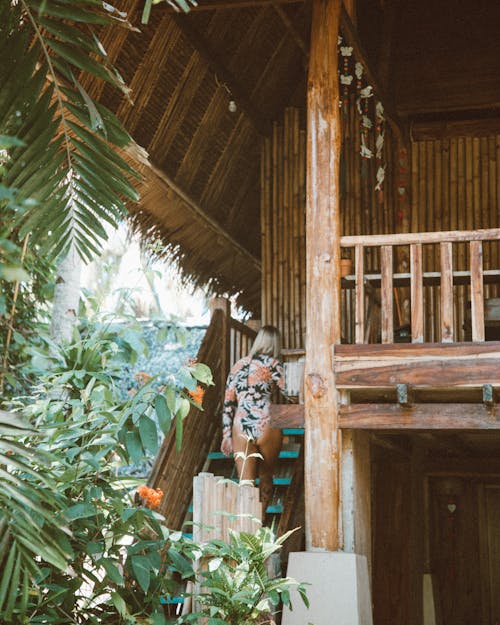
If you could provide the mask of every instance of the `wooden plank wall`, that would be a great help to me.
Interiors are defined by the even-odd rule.
[[[410,231],[417,232],[477,229],[500,226],[500,135],[455,137],[445,139],[414,141],[411,146],[411,214]],[[425,301],[424,316],[427,321],[425,331],[425,340],[434,341],[439,334],[439,289],[435,287],[425,287]],[[458,341],[469,340],[464,325],[470,300],[470,286],[454,286],[454,295],[456,336]],[[483,245],[484,269],[498,269],[500,265],[500,243],[493,242]],[[465,244],[453,245],[453,269],[458,270],[468,270],[469,251]],[[439,271],[439,246],[424,246],[424,271]],[[485,298],[499,297],[499,288],[495,285],[487,285],[485,289]]]

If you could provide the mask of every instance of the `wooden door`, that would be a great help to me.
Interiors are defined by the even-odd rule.
[[[455,477],[431,480],[430,485],[431,498],[429,543],[430,549],[430,564],[435,583],[437,601],[440,613],[440,625],[500,625],[500,480],[494,481]]]

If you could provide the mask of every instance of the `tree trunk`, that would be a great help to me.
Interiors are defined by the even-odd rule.
[[[74,247],[71,247],[67,255],[59,265],[57,273],[54,295],[51,328],[51,336],[58,343],[66,342],[71,340],[73,329],[77,321],[80,296],[80,285],[82,262]]]

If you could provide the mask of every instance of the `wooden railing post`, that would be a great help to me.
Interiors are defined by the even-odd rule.
[[[440,245],[441,293],[441,342],[446,343],[453,342],[454,338],[453,309],[453,273],[452,250],[452,242],[442,242]]]
[[[362,245],[356,245],[355,250],[355,340],[356,344],[361,344],[364,342],[365,330],[365,299],[364,276],[364,249]]]
[[[483,275],[483,262],[482,241],[470,241],[470,262],[471,284],[470,290],[471,296],[471,312],[472,334],[472,341],[484,342],[485,338],[484,312]]]
[[[221,344],[220,377],[220,386],[223,394],[230,367],[230,332],[231,304],[229,299],[221,297],[214,297],[210,303],[210,310],[212,318],[217,310],[222,312],[222,326],[221,331],[222,340]]]
[[[411,328],[412,342],[417,343],[423,342],[424,338],[423,309],[423,278],[422,255],[422,243],[418,243],[410,245],[410,262],[411,276],[410,280],[411,290]]]
[[[381,337],[382,343],[392,343],[394,339],[393,310],[393,303],[394,299],[393,288],[393,250],[392,246],[382,246],[381,251]]]

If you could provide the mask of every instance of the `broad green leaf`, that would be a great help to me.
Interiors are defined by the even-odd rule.
[[[125,443],[126,449],[133,463],[138,463],[144,458],[143,449],[138,431],[133,431],[127,431],[125,438]]]
[[[159,424],[162,431],[165,436],[167,435],[169,431],[171,426],[172,416],[167,404],[165,397],[159,394],[155,399],[154,405]]]
[[[149,451],[154,454],[158,451],[158,433],[156,425],[153,420],[146,416],[147,415],[142,415],[139,420],[139,432],[142,443],[145,449]]]
[[[144,592],[147,593],[150,583],[150,565],[148,557],[143,555],[132,555],[131,558],[131,564],[133,573],[135,578]]]
[[[112,560],[108,558],[101,558],[96,564],[102,565],[112,582],[122,585],[124,584],[124,580],[122,575],[118,568],[116,563]]]
[[[197,380],[203,384],[208,385],[213,385],[213,378],[212,373],[209,367],[202,363],[196,363],[190,366],[189,368],[192,374]]]

